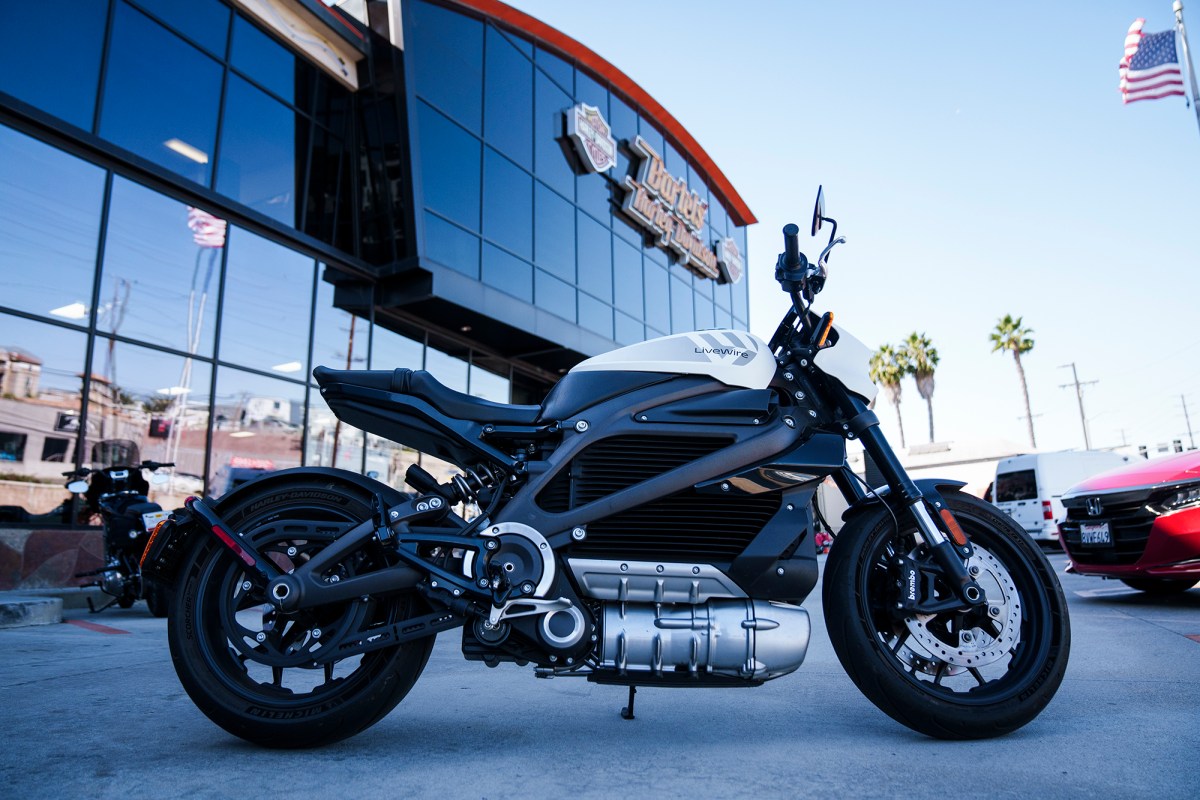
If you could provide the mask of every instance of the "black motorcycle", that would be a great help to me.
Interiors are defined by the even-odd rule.
[[[90,518],[97,514],[102,518],[104,530],[104,565],[94,570],[75,574],[76,578],[92,577],[97,579],[85,585],[98,587],[113,599],[97,608],[89,597],[88,606],[94,614],[117,604],[120,608],[129,608],[139,599],[144,598],[151,613],[156,617],[166,617],[169,593],[161,584],[143,580],[139,564],[152,529],[169,515],[161,506],[147,500],[150,484],[143,475],[143,470],[152,471],[151,483],[159,484],[168,481],[168,476],[156,471],[175,464],[144,461],[137,465],[120,465],[94,469],[83,467],[62,474],[70,479],[65,488],[73,493],[83,495],[83,517]]]
[[[895,720],[933,737],[963,739],[998,736],[1028,723],[1048,704],[1063,678],[1069,652],[1069,621],[1062,591],[1042,552],[1009,519],[948,480],[910,480],[868,408],[876,390],[868,376],[869,349],[809,307],[826,280],[826,260],[840,239],[819,195],[812,230],[832,224],[829,242],[813,264],[798,250],[798,227],[789,224],[775,275],[793,302],[769,344],[746,332],[717,330],[662,337],[586,360],[567,373],[540,405],[501,405],[454,392],[423,371],[314,371],[323,397],[342,421],[460,465],[461,474],[442,484],[417,466],[406,474],[413,498],[363,476],[333,469],[301,468],[277,472],[214,502],[192,498],[151,539],[143,568],[175,587],[168,625],[171,656],[184,688],[204,713],[234,735],[274,748],[325,744],[363,731],[398,705],[422,672],[437,633],[461,626],[463,656],[487,664],[532,664],[539,678],[577,677],[630,688],[624,715],[632,718],[635,686],[753,687],[798,669],[809,645],[810,620],[801,604],[818,582],[812,501],[821,480],[831,475],[851,505],[826,563],[822,600],[829,635],[842,664],[864,695]],[[846,441],[860,441],[888,485],[866,487],[847,466]]]

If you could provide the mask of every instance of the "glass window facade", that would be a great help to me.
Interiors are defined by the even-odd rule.
[[[744,228],[734,225],[700,173],[646,115],[599,79],[537,43],[434,1],[414,0],[406,4],[406,54],[420,149],[414,202],[424,210],[426,223],[419,255],[435,269],[446,268],[469,275],[614,344],[630,343],[658,335],[721,326],[748,328],[747,282],[725,284],[693,272],[657,245],[656,236],[622,212],[627,175],[636,179],[641,160],[630,144],[640,134],[662,158],[663,167],[708,206],[695,236],[707,247],[731,236],[745,254]],[[619,144],[615,168],[598,174],[586,169],[567,139],[568,117],[576,103],[596,107],[605,118]],[[512,324],[529,315],[514,308]],[[482,60],[465,51],[482,46]],[[446,50],[448,40],[456,43],[455,53]]]
[[[629,142],[640,134],[663,156],[665,168],[709,204],[700,236],[710,242],[731,235],[745,253],[745,235],[697,172],[636,104],[562,55],[449,2],[403,2],[405,47],[397,50],[364,25],[344,38],[361,52],[356,91],[339,82],[232,0],[64,0],[52,26],[36,3],[13,6],[0,33],[0,461],[0,506],[21,506],[32,522],[61,521],[63,464],[89,465],[114,456],[175,462],[173,480],[152,497],[167,507],[194,493],[221,494],[249,475],[303,464],[366,472],[400,489],[410,463],[444,476],[451,466],[338,421],[310,378],[313,367],[428,370],[448,387],[493,401],[538,402],[568,364],[606,348],[698,326],[747,326],[746,284],[721,284],[688,271],[621,211],[625,182],[640,166]],[[620,143],[615,168],[605,174],[587,171],[566,137],[568,115],[578,102],[599,108]]]

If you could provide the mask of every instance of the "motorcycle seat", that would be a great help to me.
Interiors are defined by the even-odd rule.
[[[322,387],[333,384],[405,394],[425,400],[446,415],[458,419],[506,425],[534,425],[542,410],[540,405],[512,405],[485,400],[447,387],[426,371],[401,368],[390,370],[334,370],[319,365],[313,371],[313,376]]]

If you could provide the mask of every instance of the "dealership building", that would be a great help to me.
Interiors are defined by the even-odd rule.
[[[664,334],[714,327],[748,328],[745,227],[755,221],[750,209],[698,143],[657,101],[602,57],[552,27],[494,0],[62,0],[6,4],[0,44],[0,522],[49,523],[64,498],[61,473],[71,467],[149,459],[178,464],[158,499],[166,505],[191,492],[217,494],[262,471],[301,465],[333,466],[369,473],[399,487],[406,466],[421,455],[335,421],[312,382],[311,368],[424,368],[449,387],[492,400],[536,404],[565,371],[587,356]]]

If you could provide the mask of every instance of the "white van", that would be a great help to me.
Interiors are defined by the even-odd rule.
[[[1020,455],[998,461],[993,491],[993,503],[1012,518],[1036,541],[1058,541],[1058,525],[1065,517],[1065,510],[1061,502],[1061,496],[1066,489],[1095,474],[1118,467],[1130,461],[1130,457],[1107,451],[1065,451]]]

